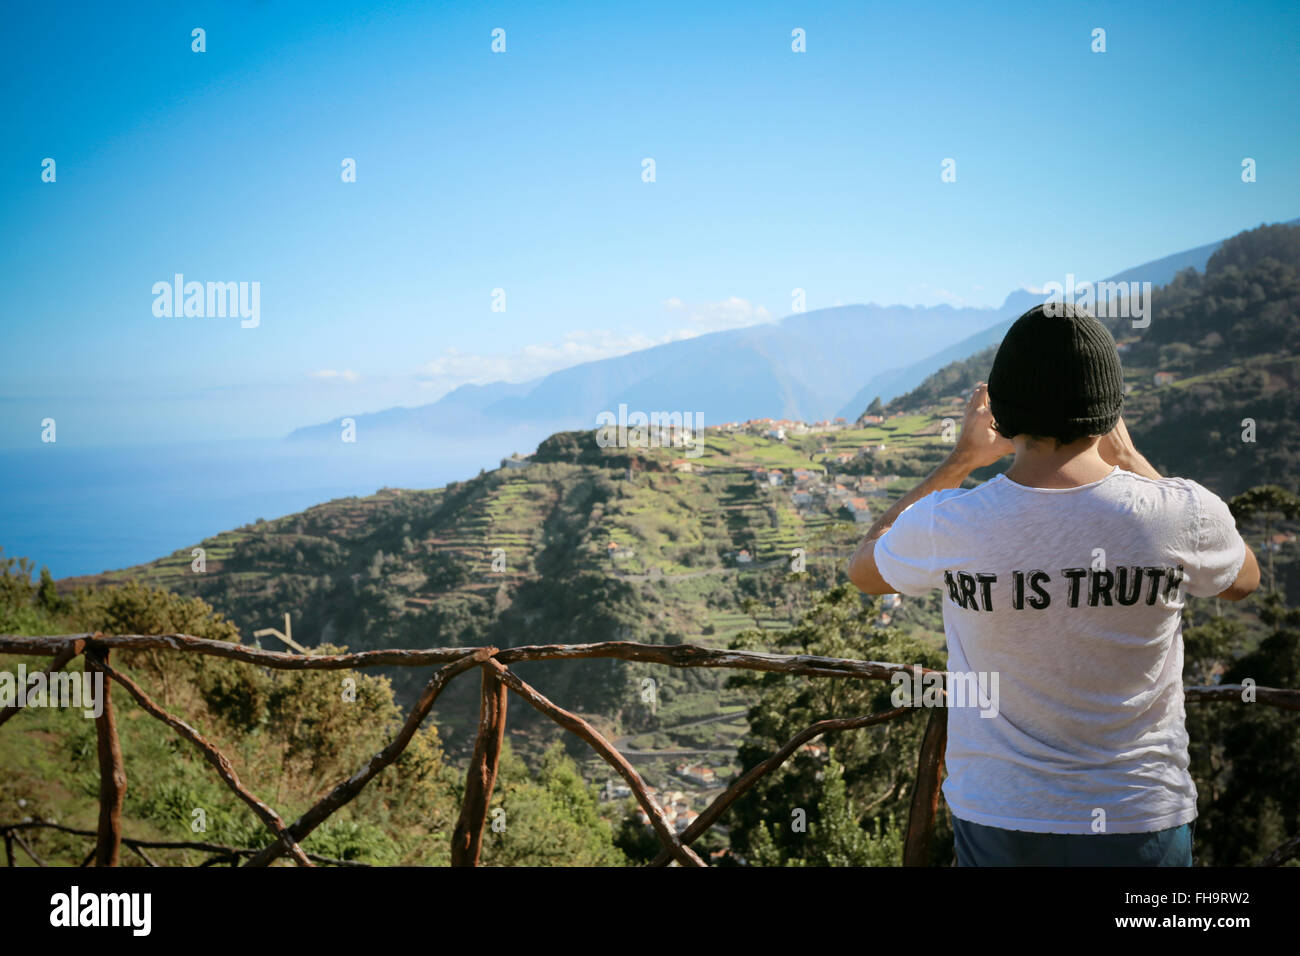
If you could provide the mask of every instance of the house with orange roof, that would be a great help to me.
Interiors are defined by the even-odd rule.
[[[872,518],[872,514],[866,497],[849,497],[845,503],[845,506],[853,515],[855,522],[860,523],[864,523],[869,522]]]

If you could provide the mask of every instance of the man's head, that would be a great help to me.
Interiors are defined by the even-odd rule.
[[[1062,444],[1111,432],[1120,416],[1124,397],[1122,369],[1116,346],[1108,330],[1091,314],[1068,303],[1053,303],[1051,315],[1041,304],[1025,313],[1008,330],[998,350],[988,380],[990,410],[998,432],[1010,440],[1019,435],[1053,439]]]

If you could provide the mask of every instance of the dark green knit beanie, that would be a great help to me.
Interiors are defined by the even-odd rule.
[[[1120,415],[1124,394],[1121,365],[1116,346],[1108,330],[1093,315],[1069,303],[1056,302],[1037,306],[1021,316],[1007,332],[997,352],[988,381],[990,407],[997,431],[1009,439],[1021,433],[1056,438],[1064,443],[1112,431]]]

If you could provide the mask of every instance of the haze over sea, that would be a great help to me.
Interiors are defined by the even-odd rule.
[[[148,561],[202,541],[205,537],[265,518],[269,520],[339,497],[371,494],[383,487],[430,488],[470,477],[499,463],[487,447],[458,441],[428,455],[380,456],[341,442],[336,452],[297,448],[277,439],[253,441],[107,447],[67,447],[57,442],[26,450],[0,450],[0,544],[6,557],[29,557],[57,577],[99,573]]]

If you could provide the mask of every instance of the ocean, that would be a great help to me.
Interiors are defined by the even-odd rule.
[[[67,447],[52,443],[33,450],[0,451],[0,544],[4,557],[30,557],[38,568],[46,565],[56,578],[98,573],[146,562],[197,543],[214,534],[265,518],[269,520],[339,497],[371,494],[383,487],[432,488],[475,476],[481,468],[495,469],[500,461],[481,445],[472,449],[447,442],[448,451],[405,456],[367,454],[360,445],[340,444],[331,450],[269,440],[124,447]]]

